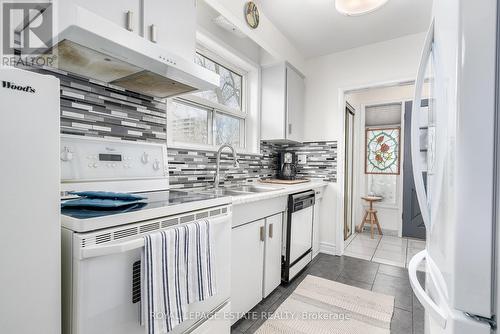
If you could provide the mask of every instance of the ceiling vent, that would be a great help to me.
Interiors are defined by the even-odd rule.
[[[246,38],[247,36],[233,24],[226,18],[224,16],[220,15],[212,20],[218,26],[225,30],[230,32],[239,38]]]

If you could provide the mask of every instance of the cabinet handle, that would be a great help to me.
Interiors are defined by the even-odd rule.
[[[273,224],[270,224],[269,227],[269,238],[271,238],[272,240],[273,236]]]
[[[260,229],[260,241],[264,242],[265,240],[265,226],[261,226]]]
[[[290,122],[288,125],[288,133],[291,134],[292,132],[292,125]]]
[[[132,31],[134,30],[133,23],[133,12],[129,10],[126,14],[126,29],[130,31]]]
[[[150,38],[153,43],[157,43],[157,29],[156,25],[152,24],[150,27]]]

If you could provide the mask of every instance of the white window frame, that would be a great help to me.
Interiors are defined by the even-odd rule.
[[[219,145],[215,144],[215,118],[217,114],[227,115],[239,119],[240,123],[240,146],[236,148],[239,151],[246,151],[247,147],[247,140],[248,94],[249,94],[247,81],[249,73],[231,64],[221,57],[210,51],[204,47],[198,44],[197,51],[200,55],[241,76],[242,81],[241,86],[241,110],[237,110],[216,102],[208,100],[198,96],[190,94],[168,99],[167,104],[168,145],[168,146],[192,149],[215,150]],[[209,111],[208,124],[208,144],[183,142],[175,141],[173,137],[171,125],[168,121],[168,111],[174,101],[192,105],[199,108]]]
[[[261,155],[260,149],[261,127],[261,88],[262,76],[261,65],[237,49],[228,44],[225,40],[220,39],[205,29],[198,27],[196,33],[197,45],[205,51],[210,51],[224,59],[223,64],[228,63],[234,64],[234,67],[240,68],[246,75],[244,87],[246,94],[242,103],[246,107],[245,138],[245,148],[236,148],[236,151],[241,154]],[[172,142],[172,134],[171,123],[167,117],[167,146],[174,148],[188,150],[200,150],[214,152],[218,150],[218,146],[187,143],[176,143]],[[172,99],[167,99],[167,107],[170,100]]]

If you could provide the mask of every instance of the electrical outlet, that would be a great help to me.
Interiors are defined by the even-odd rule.
[[[307,162],[307,155],[303,154],[299,154],[301,155],[298,155],[298,164],[306,164]]]

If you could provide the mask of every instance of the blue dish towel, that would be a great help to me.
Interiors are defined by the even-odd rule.
[[[145,244],[142,256],[142,295],[141,299],[142,321],[146,328],[146,334],[156,334],[169,332],[185,320],[186,316],[187,305],[198,301],[202,301],[216,294],[215,269],[213,245],[213,221],[203,220],[144,235]]]
[[[107,199],[114,200],[131,201],[135,201],[144,199],[146,198],[138,195],[126,193],[107,192],[101,191],[84,191],[82,192],[72,192],[70,193],[81,197],[83,197],[97,199]]]
[[[120,208],[137,204],[142,202],[139,200],[126,200],[128,201],[112,199],[88,198],[78,198],[80,199],[69,200],[62,202],[61,205],[62,208],[84,208],[93,209],[91,208],[98,209],[113,209]]]

